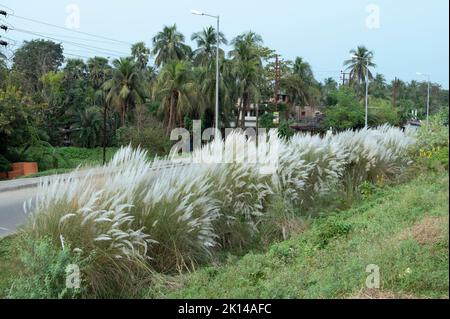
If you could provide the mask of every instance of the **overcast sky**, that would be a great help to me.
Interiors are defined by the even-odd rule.
[[[449,88],[449,0],[443,0],[293,0],[225,0],[221,1],[207,0],[88,0],[68,1],[42,0],[38,1],[22,0],[0,0],[0,4],[13,9],[16,16],[35,19],[61,26],[77,27],[76,10],[71,4],[75,4],[79,10],[79,31],[105,36],[128,42],[144,41],[150,45],[153,36],[165,25],[176,23],[180,31],[184,33],[189,44],[191,34],[206,26],[214,23],[214,19],[190,15],[190,9],[197,9],[213,14],[221,14],[221,29],[229,39],[244,31],[252,30],[262,35],[266,45],[275,50],[286,59],[292,59],[298,56],[304,57],[312,66],[316,76],[320,81],[329,76],[339,80],[343,61],[348,58],[350,49],[362,44],[374,51],[378,72],[384,74],[389,81],[396,76],[407,81],[424,79],[416,75],[418,71],[431,74],[432,80]],[[9,25],[21,30],[51,34],[56,38],[61,35],[75,37],[63,39],[78,43],[85,43],[98,48],[112,50],[117,54],[130,52],[126,44],[106,43],[99,39],[95,42],[83,42],[85,36],[24,20],[10,15],[6,21]],[[65,44],[67,52],[84,56],[107,55],[73,45]],[[32,35],[12,30],[5,35],[21,44],[24,39],[36,38]]]

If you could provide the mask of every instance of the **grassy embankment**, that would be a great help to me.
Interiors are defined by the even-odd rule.
[[[258,254],[251,253],[240,259],[231,257],[227,263],[202,269],[194,273],[164,279],[165,284],[152,288],[148,293],[148,297],[165,298],[350,298],[414,298],[418,297],[448,298],[449,281],[448,208],[449,201],[448,174],[428,172],[401,186],[379,188],[349,210],[315,220],[304,233],[293,239],[272,245],[266,253]],[[366,267],[371,264],[379,266],[381,277],[381,290],[365,290]]]
[[[194,267],[198,270],[176,275],[173,271],[147,274],[139,290],[125,290],[124,284],[134,284],[133,278],[122,268],[112,269],[112,273],[124,279],[117,280],[117,285],[97,295],[112,296],[117,291],[125,291],[124,297],[176,298],[213,297],[234,298],[270,297],[277,298],[417,297],[448,297],[448,136],[432,139],[438,134],[430,130],[433,136],[419,140],[413,165],[404,173],[392,180],[377,179],[373,182],[363,181],[346,205],[315,205],[316,218],[304,218],[305,215],[289,216],[289,206],[276,207],[275,202],[267,207],[266,218],[274,217],[273,221],[266,221],[257,236],[263,245],[248,245],[239,251],[239,245],[226,249],[215,251],[209,263],[199,263]],[[55,244],[48,240],[31,241],[32,247],[26,242],[9,238],[0,241],[0,297],[27,298],[48,298],[81,297],[63,288],[65,264],[78,263],[78,256],[72,256],[69,250],[61,250],[58,239]],[[366,266],[376,264],[381,272],[381,290],[368,290],[364,288],[367,275]],[[91,276],[86,284],[110,283],[110,261],[87,269],[96,271],[100,277]],[[287,232],[290,239],[279,243],[273,243],[277,236],[270,236],[270,231],[295,226]],[[172,236],[161,236],[158,241],[171,240]],[[276,218],[278,209],[283,213],[280,220]],[[89,262],[94,255],[90,254],[83,262]],[[42,237],[48,236],[49,232],[44,231]],[[339,199],[331,196],[329,200],[333,201]],[[88,247],[87,252],[93,251]]]

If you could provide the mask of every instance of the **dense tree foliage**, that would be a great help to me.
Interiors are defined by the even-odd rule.
[[[42,76],[51,71],[56,71],[62,64],[64,60],[63,51],[63,47],[59,44],[46,40],[34,40],[29,42],[25,42],[15,53],[13,60],[13,70],[17,71],[20,76],[22,90],[28,94],[33,94],[39,91],[39,81]]]
[[[191,129],[193,120],[200,119],[204,128],[214,124],[216,80],[216,47],[221,44],[219,57],[220,73],[220,118],[222,127],[229,127],[232,122],[243,129],[246,125],[243,114],[255,111],[254,105],[259,105],[259,127],[275,127],[273,111],[281,114],[280,130],[288,137],[291,133],[291,124],[298,119],[294,114],[295,106],[313,106],[324,114],[319,128],[326,131],[331,127],[336,131],[364,126],[364,101],[366,75],[369,79],[369,125],[374,126],[387,122],[397,126],[410,119],[416,111],[419,118],[424,118],[426,109],[427,83],[414,81],[408,83],[396,78],[389,84],[383,75],[375,72],[375,53],[362,45],[349,52],[353,56],[342,64],[350,73],[350,82],[341,84],[329,77],[320,82],[315,78],[312,66],[300,56],[293,60],[279,59],[279,75],[275,70],[275,51],[264,46],[262,36],[250,31],[231,38],[229,53],[222,48],[229,43],[223,32],[218,35],[212,26],[192,34],[191,39],[197,46],[193,49],[186,44],[184,35],[174,25],[166,26],[152,38],[152,48],[147,47],[144,41],[130,47],[130,55],[113,60],[105,57],[94,57],[86,60],[76,59],[65,59],[62,45],[46,40],[26,41],[16,52],[9,66],[0,55],[0,154],[10,160],[18,160],[26,149],[40,145],[55,146],[73,145],[82,147],[117,146],[121,144],[141,144],[148,148],[154,145],[154,153],[167,152],[168,134],[173,128],[181,126]],[[431,83],[430,113],[448,112],[448,90],[443,90],[439,84]],[[274,103],[276,87],[287,98],[281,103]]]

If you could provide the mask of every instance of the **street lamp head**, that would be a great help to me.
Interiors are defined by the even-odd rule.
[[[430,74],[426,73],[418,72],[416,72],[416,75],[424,77],[426,77],[430,78]]]
[[[205,15],[203,13],[197,10],[191,10],[191,14],[196,15]]]

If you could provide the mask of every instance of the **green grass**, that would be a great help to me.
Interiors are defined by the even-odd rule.
[[[16,260],[12,251],[13,240],[12,237],[6,237],[4,238],[0,238],[0,299],[6,297],[9,288],[13,277],[16,273],[16,267],[17,260]]]
[[[103,152],[102,148],[96,148],[92,149],[71,147],[54,148],[55,154],[58,159],[57,167],[53,167],[53,169],[73,169],[79,166],[88,166],[101,165],[103,160]],[[119,148],[107,148],[106,157],[107,161],[110,160],[118,149]]]
[[[23,159],[23,161],[38,162],[39,173],[30,175],[25,178],[39,177],[51,175],[68,173],[79,166],[89,167],[103,164],[103,148],[96,148],[92,149],[72,147],[56,147],[54,148],[49,148],[44,150],[40,149],[33,149],[28,150]],[[119,148],[107,148],[106,159],[108,161],[112,158],[118,149]]]
[[[162,277],[159,285],[152,286],[147,293],[148,298],[344,298],[357,296],[365,287],[367,265],[374,264],[379,266],[381,274],[381,292],[398,296],[405,296],[439,298],[448,298],[449,281],[448,210],[448,173],[432,173],[428,172],[404,185],[380,188],[349,210],[315,220],[307,231],[294,239],[272,245],[266,253],[250,253],[240,259],[230,256],[229,261],[222,265],[201,268],[197,272],[170,277]],[[440,225],[438,231],[442,238],[420,223],[431,219]],[[424,231],[420,235],[430,235],[431,241],[424,243],[412,235],[412,228]]]

